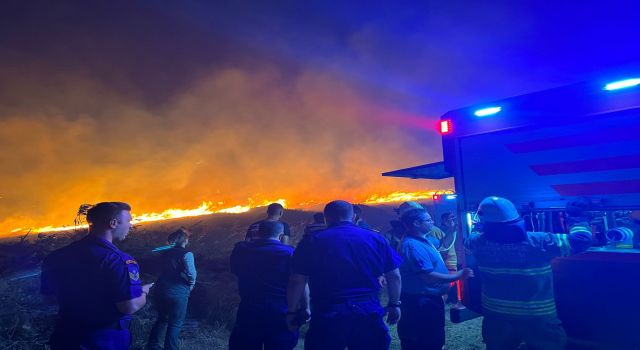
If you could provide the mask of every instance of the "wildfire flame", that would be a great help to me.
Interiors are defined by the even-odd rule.
[[[225,204],[222,202],[217,202],[214,206],[214,202],[203,202],[199,207],[192,209],[177,209],[173,208],[167,209],[158,214],[154,212],[135,215],[132,215],[132,224],[136,224],[166,220],[188,217],[207,215],[218,213],[226,213],[237,214],[246,212],[254,208],[265,206],[271,203],[279,203],[286,207],[286,200],[282,199],[271,201],[266,200],[260,203],[255,203],[249,198],[249,205],[238,205],[231,207],[219,209],[215,207]],[[55,226],[46,226],[38,228],[33,228],[31,232],[36,233],[70,231],[70,230],[87,228],[89,226],[85,224],[83,225],[76,225],[53,227]],[[24,228],[18,228],[11,231],[13,233],[24,231]]]
[[[431,199],[433,195],[437,193],[441,193],[441,191],[419,191],[415,192],[394,192],[387,195],[380,195],[374,194],[369,196],[362,204],[378,204],[399,202],[410,201],[416,201],[428,199]]]
[[[237,214],[246,212],[254,208],[266,206],[271,203],[279,203],[285,207],[287,203],[286,199],[281,199],[269,201],[256,202],[250,198],[247,205],[236,205],[231,207],[219,208],[224,205],[223,201],[214,203],[210,201],[204,202],[198,207],[193,209],[179,209],[173,208],[167,209],[159,213],[156,212],[133,215],[132,223],[137,224],[188,217],[192,217],[220,213]],[[431,199],[433,195],[443,191],[418,191],[416,192],[394,192],[386,195],[372,194],[361,203],[366,204],[380,204]],[[54,227],[55,226],[47,226],[30,229],[33,233],[56,232],[87,228],[89,226],[85,225],[74,225]],[[318,202],[314,200],[298,203],[298,207],[303,207],[317,204]],[[21,228],[16,228],[10,232],[17,233],[26,231],[29,229]]]

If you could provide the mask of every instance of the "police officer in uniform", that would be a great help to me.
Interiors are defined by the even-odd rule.
[[[264,221],[259,223],[258,234],[251,242],[241,241],[236,244],[230,256],[230,264],[231,270],[237,277],[241,300],[237,313],[236,322],[229,340],[229,350],[263,350],[263,345],[265,350],[290,350],[294,348],[298,340],[298,331],[288,329],[286,321],[287,308],[286,291],[291,269],[291,260],[293,253],[293,248],[280,242],[280,238],[284,233],[284,225],[278,221]],[[304,311],[307,305],[302,305]]]
[[[41,285],[41,293],[47,301],[58,303],[59,310],[54,332],[50,340],[51,349],[56,350],[86,349],[99,350],[117,350],[128,349],[131,343],[131,335],[129,331],[131,315],[143,307],[146,302],[146,297],[152,284],[141,285],[138,263],[132,257],[118,249],[112,242],[125,239],[131,227],[130,205],[120,202],[103,202],[92,207],[87,213],[87,220],[89,224],[89,235],[67,246],[55,251],[45,258],[42,266]]]
[[[387,321],[394,325],[400,318],[400,275],[399,271],[400,259],[383,237],[376,232],[358,227],[353,222],[353,208],[350,203],[343,201],[332,201],[325,206],[324,212],[328,229],[304,236],[294,253],[292,274],[290,278],[287,295],[289,312],[286,318],[291,328],[296,329],[296,308],[304,292],[305,286],[308,279],[311,296],[311,319],[310,326],[305,338],[305,349],[313,350],[364,349],[371,350],[388,349],[390,342],[388,330],[383,320],[384,313],[388,314]],[[378,293],[381,287],[378,278],[384,275],[386,279],[389,297],[389,301],[385,311],[378,298]]]

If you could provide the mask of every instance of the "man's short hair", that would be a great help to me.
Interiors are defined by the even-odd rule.
[[[424,209],[418,208],[414,208],[407,211],[402,215],[401,220],[407,229],[411,229],[413,226],[414,221],[420,219],[421,216],[429,213]]]
[[[284,224],[279,221],[270,221],[266,220],[259,223],[258,228],[258,235],[263,238],[276,238],[280,234],[284,232]]]
[[[169,244],[182,245],[188,238],[191,234],[189,231],[184,228],[181,228],[176,231],[172,233],[169,235],[167,240]]]
[[[328,224],[343,221],[352,221],[353,217],[353,206],[348,202],[341,200],[337,200],[329,203],[325,206],[324,211],[325,218]]]
[[[131,209],[130,205],[126,203],[122,202],[102,202],[95,205],[88,210],[86,216],[89,223],[93,225],[108,225],[110,221],[117,218],[121,211],[130,211]]]
[[[267,214],[270,215],[275,215],[279,213],[280,211],[284,210],[284,208],[281,204],[277,203],[271,203],[267,208]]]

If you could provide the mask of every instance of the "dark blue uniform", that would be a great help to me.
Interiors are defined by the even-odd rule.
[[[383,320],[384,311],[378,299],[378,293],[381,287],[378,278],[388,272],[398,268],[400,259],[383,237],[375,232],[361,228],[349,222],[342,222],[327,229],[304,237],[295,251],[292,272],[309,277],[312,313],[310,327],[305,339],[305,349],[320,349],[324,350],[339,349],[388,349],[390,342],[388,330]]]
[[[259,234],[258,232],[259,228],[259,224],[264,221],[270,221],[268,220],[262,220],[252,223],[249,227],[245,235],[245,240],[248,240],[259,239]],[[284,228],[284,233],[283,231],[284,236],[286,236],[291,237],[290,228],[288,224],[288,223],[278,220],[279,222],[283,224]]]
[[[286,316],[287,310],[286,291],[291,269],[291,260],[294,249],[275,240],[258,239],[250,242],[240,242],[235,245],[230,258],[231,271],[238,277],[239,291],[241,302],[238,309],[236,323],[229,341],[229,348],[241,350],[262,349],[271,350],[289,350],[294,348],[298,339],[298,332],[289,331],[286,324]]]
[[[138,264],[132,257],[121,251],[108,241],[90,235],[80,240],[53,252],[43,261],[41,280],[41,294],[56,296],[59,306],[58,319],[50,342],[53,349],[106,349],[113,350],[128,349],[131,342],[131,337],[128,328],[132,316],[123,314],[117,310],[116,303],[136,298],[142,294]]]

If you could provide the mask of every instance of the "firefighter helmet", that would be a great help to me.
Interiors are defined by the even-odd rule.
[[[521,218],[513,203],[505,198],[491,196],[483,199],[478,208],[477,215],[481,223],[506,223],[515,221]]]

